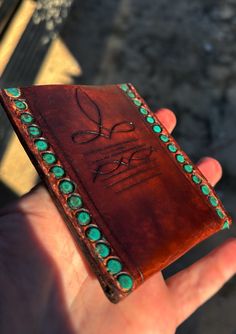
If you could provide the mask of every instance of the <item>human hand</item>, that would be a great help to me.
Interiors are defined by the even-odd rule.
[[[209,254],[189,267],[172,276],[165,281],[161,272],[156,273],[127,297],[117,304],[112,304],[107,298],[103,292],[98,281],[88,265],[82,253],[75,243],[63,220],[44,186],[39,185],[19,200],[0,211],[0,284],[1,288],[0,311],[0,334],[56,333],[71,334],[79,333],[86,334],[100,333],[125,334],[153,333],[158,334],[173,334],[178,326],[187,318],[202,304],[218,291],[222,286],[236,272],[236,239],[231,238]],[[203,158],[198,165],[200,169],[213,186],[220,180],[222,173],[220,164],[212,158]],[[168,110],[160,110],[155,114],[171,133],[176,123],[175,115]]]

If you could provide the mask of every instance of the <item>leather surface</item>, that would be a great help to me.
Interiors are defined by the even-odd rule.
[[[195,245],[221,229],[222,221],[198,185],[193,183],[190,175],[183,170],[183,166],[176,161],[175,154],[168,151],[167,144],[161,141],[130,98],[118,85],[96,86],[49,85],[21,88],[22,94],[43,133],[59,160],[65,168],[67,175],[77,186],[77,192],[82,196],[84,204],[92,215],[94,223],[99,227],[113,249],[113,255],[118,257],[123,265],[123,270],[131,274],[134,280],[134,290],[150,276],[169,265]],[[27,135],[15,114],[9,97],[2,93],[3,104],[24,146],[51,193],[60,211],[72,226],[73,235],[79,235],[77,239],[108,297],[112,302],[117,302],[128,294],[115,289],[112,294],[106,288],[107,284],[113,286],[114,282],[94,253],[94,249],[87,243],[75,227],[75,223],[65,209],[65,199],[54,189],[58,182],[52,179],[32,146],[32,141]],[[208,184],[198,169],[194,165],[194,169],[202,178],[204,184]]]

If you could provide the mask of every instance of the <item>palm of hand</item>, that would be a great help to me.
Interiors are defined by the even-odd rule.
[[[21,200],[1,211],[0,238],[0,281],[3,293],[4,307],[0,329],[2,333],[90,333],[159,333],[163,334],[174,333],[178,325],[183,321],[198,307],[221,287],[224,282],[234,274],[236,266],[236,260],[231,253],[236,254],[235,250],[236,246],[235,240],[230,240],[218,250],[186,269],[165,281],[160,271],[151,277],[132,294],[117,304],[112,304],[105,296],[99,283],[87,264],[80,250],[76,246],[69,232],[46,190],[40,186],[21,198]],[[170,130],[174,127],[173,115],[165,110],[165,114],[160,112],[159,116]],[[202,163],[202,169],[207,175],[207,168],[215,166],[219,170],[214,160],[208,159],[208,167]],[[209,176],[214,184],[220,177],[220,173]],[[15,315],[9,322],[9,314]]]

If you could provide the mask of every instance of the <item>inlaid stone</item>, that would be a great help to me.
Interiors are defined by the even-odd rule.
[[[225,215],[221,209],[217,208],[216,211],[219,217],[222,219],[226,216]]]
[[[68,194],[72,193],[75,189],[75,187],[72,181],[68,180],[62,180],[59,185],[59,187],[60,191],[64,194]]]
[[[127,84],[121,84],[120,87],[122,90],[126,92],[126,90],[127,92],[129,88]]]
[[[64,175],[65,177],[65,170],[60,166],[53,166],[50,170],[51,173],[58,179],[63,177]]]
[[[23,124],[29,124],[33,122],[33,120],[34,120],[32,115],[28,113],[24,113],[20,115],[20,119]]]
[[[89,240],[94,241],[96,241],[100,239],[102,235],[100,231],[97,227],[89,227],[86,231],[86,236],[87,236]]]
[[[169,144],[168,146],[168,150],[173,153],[177,152],[177,149],[175,145],[173,144]]]
[[[126,290],[130,290],[133,286],[133,280],[131,276],[127,274],[120,274],[117,276],[117,280],[122,289]]]
[[[222,228],[222,230],[227,229],[231,228],[230,227],[229,221],[227,220],[226,220],[223,225]]]
[[[180,163],[184,163],[185,161],[185,159],[183,155],[181,154],[177,154],[176,156],[176,160]]]
[[[152,127],[152,128],[155,133],[161,133],[162,129],[160,125],[157,124]]]
[[[151,124],[155,123],[155,119],[151,116],[147,116],[146,119],[147,122]]]
[[[70,196],[67,200],[68,206],[72,209],[77,209],[81,208],[82,204],[82,200],[80,196],[78,195],[74,194]]]
[[[110,248],[107,244],[103,243],[100,242],[99,244],[98,242],[95,249],[98,254],[103,258],[107,258],[105,257],[109,256],[110,252]]]
[[[147,115],[148,114],[148,110],[146,108],[142,107],[141,106],[139,110],[143,115]]]
[[[28,108],[28,107],[26,103],[26,102],[19,100],[15,100],[14,103],[17,109],[22,110],[20,111],[25,110]]]
[[[192,179],[195,184],[201,184],[202,181],[201,178],[196,175],[194,175],[193,174]]]
[[[218,201],[216,197],[212,196],[209,196],[209,200],[212,206],[215,207],[218,205]]]
[[[81,211],[77,213],[76,216],[77,220],[79,224],[85,226],[83,225],[88,225],[90,223],[91,219],[91,218],[90,214],[86,211]]]
[[[127,95],[132,98],[135,98],[135,94],[131,91],[128,91]]]
[[[28,132],[31,137],[39,137],[43,134],[42,133],[41,129],[37,126],[31,125],[33,126],[29,126],[27,129]]]
[[[201,188],[202,193],[205,195],[209,195],[210,191],[209,187],[206,185],[202,185]]]
[[[47,140],[41,139],[37,139],[39,140],[35,140],[35,142],[34,142],[36,147],[39,151],[43,151],[47,150],[49,146],[47,142],[45,141]]]
[[[16,98],[20,96],[21,94],[20,89],[16,88],[8,88],[6,89],[5,90],[6,94],[12,97]]]
[[[53,153],[47,152],[48,153],[43,153],[42,156],[43,160],[49,165],[50,165],[56,162],[56,160],[57,160],[55,155]]]
[[[193,166],[189,164],[187,164],[183,166],[184,170],[188,173],[192,173],[193,169]]]
[[[142,102],[141,104],[141,101],[135,98],[134,100],[133,98],[133,103],[137,106],[141,106]]]
[[[122,266],[121,262],[117,259],[114,259],[112,258],[108,260],[106,264],[107,270],[112,274],[116,274],[122,270]]]
[[[168,136],[167,136],[163,134],[161,136],[160,134],[160,139],[161,141],[166,143],[166,142],[170,141],[169,140]]]

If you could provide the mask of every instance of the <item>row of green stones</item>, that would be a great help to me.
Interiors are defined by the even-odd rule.
[[[34,141],[34,145],[41,154],[43,160],[49,168],[49,170],[59,182],[59,191],[63,194],[67,196],[67,203],[70,209],[76,210],[75,216],[79,225],[85,227],[86,227],[85,234],[88,239],[92,242],[96,242],[95,250],[105,263],[108,272],[109,272],[113,275],[117,275],[116,279],[117,279],[120,286],[126,291],[130,290],[133,286],[133,280],[131,276],[125,272],[121,272],[123,268],[122,264],[118,258],[114,257],[110,257],[107,261],[105,260],[111,253],[111,247],[103,240],[101,240],[103,237],[101,232],[97,226],[91,223],[92,219],[90,214],[87,209],[82,208],[83,203],[80,195],[75,193],[76,186],[70,179],[65,177],[66,175],[64,168],[57,163],[57,158],[55,154],[49,150],[50,148],[48,143],[45,138],[42,137],[42,131],[38,126],[34,124],[34,118],[28,109],[27,103],[24,100],[20,99],[21,93],[20,89],[16,88],[5,89],[6,94],[11,97],[16,108],[20,113],[19,117],[21,121],[27,128],[28,133]]]
[[[144,116],[147,122],[152,125],[152,129],[154,133],[158,134],[160,140],[167,145],[167,149],[172,153],[175,154],[175,158],[178,163],[181,164],[183,169],[186,173],[191,174],[191,179],[195,184],[200,186],[201,191],[204,195],[208,197],[209,202],[215,209],[217,214],[221,219],[225,219],[225,215],[222,210],[218,206],[218,201],[211,191],[208,185],[204,184],[202,178],[195,173],[193,167],[190,163],[186,162],[186,160],[184,156],[166,134],[164,133],[162,128],[150,114],[146,107],[142,103],[140,100],[130,88],[126,83],[120,85],[120,87],[138,108],[140,113]],[[222,229],[226,229],[230,227],[228,220],[225,220],[223,224]]]

